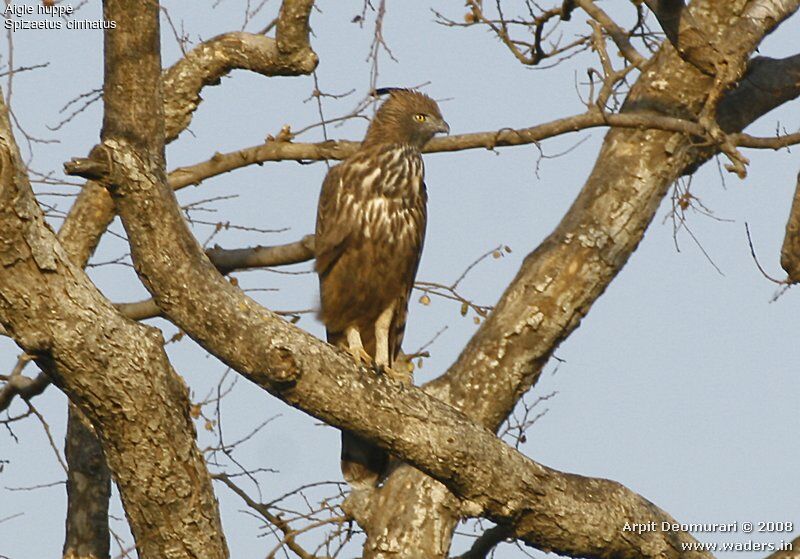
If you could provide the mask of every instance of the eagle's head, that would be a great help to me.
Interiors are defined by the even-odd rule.
[[[436,102],[425,94],[410,89],[390,88],[376,90],[377,95],[388,93],[389,97],[379,108],[367,132],[363,145],[372,145],[382,143],[393,143],[408,144],[420,149],[437,133],[449,133],[450,127],[443,118]]]

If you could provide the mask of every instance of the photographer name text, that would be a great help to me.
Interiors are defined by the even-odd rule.
[[[781,533],[790,532],[795,528],[792,522],[753,522],[703,523],[688,523],[690,524],[650,521],[639,523],[632,523],[626,522],[622,529],[623,532],[633,532],[641,534],[647,532],[677,532],[712,533],[716,532],[725,533],[734,533],[738,532],[747,533]]]

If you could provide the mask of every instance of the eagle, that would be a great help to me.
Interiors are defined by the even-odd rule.
[[[329,170],[323,182],[318,207],[315,236],[315,268],[319,276],[321,307],[320,317],[326,328],[328,342],[347,351],[359,364],[368,364],[402,382],[411,383],[410,375],[395,366],[404,334],[408,303],[423,248],[427,217],[427,196],[421,150],[436,133],[450,133],[436,102],[425,94],[411,89],[387,88],[375,93],[390,95],[377,111],[358,150],[349,157]],[[384,451],[351,433],[343,430],[341,462],[344,477],[353,488],[376,486],[380,481],[389,462]]]

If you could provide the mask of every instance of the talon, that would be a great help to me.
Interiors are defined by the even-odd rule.
[[[377,367],[380,374],[383,374],[402,384],[411,385],[413,384],[413,373],[410,367],[404,367],[402,363],[397,363],[401,367],[395,368],[387,366],[381,366]]]

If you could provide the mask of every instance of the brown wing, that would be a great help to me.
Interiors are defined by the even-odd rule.
[[[353,179],[347,171],[348,164],[345,162],[330,169],[323,182],[318,207],[315,237],[315,268],[319,276],[321,305],[320,318],[326,326],[327,339],[330,344],[339,345],[344,344],[344,329],[351,318],[345,311],[353,305],[347,305],[347,299],[352,297],[351,289],[347,282],[348,270],[351,274],[353,269],[353,244],[358,242],[358,221],[351,206],[354,202],[352,190],[344,183]]]
[[[353,225],[352,221],[348,222],[345,218],[345,213],[341,211],[342,197],[342,164],[333,167],[329,170],[323,182],[319,199],[315,235],[315,269],[320,276],[324,276],[345,249],[347,239],[351,232]]]

